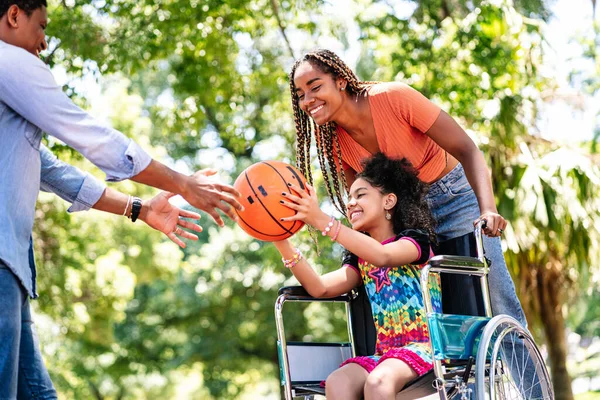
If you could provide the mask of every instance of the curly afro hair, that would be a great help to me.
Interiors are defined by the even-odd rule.
[[[397,159],[390,158],[380,152],[362,161],[363,171],[355,177],[362,178],[385,194],[393,193],[398,197],[395,207],[391,210],[394,234],[398,234],[406,229],[419,229],[427,231],[432,245],[437,243],[435,231],[435,220],[425,199],[429,187],[417,177],[417,172],[407,158]]]

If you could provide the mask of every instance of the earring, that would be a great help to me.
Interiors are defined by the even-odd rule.
[[[343,87],[339,89],[342,91],[345,91],[345,87]]]
[[[391,220],[392,216],[389,211],[390,210],[386,210],[385,214],[385,218],[388,220]]]

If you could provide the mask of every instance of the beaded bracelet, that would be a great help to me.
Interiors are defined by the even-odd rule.
[[[321,232],[323,237],[324,236],[328,235],[328,234],[333,226],[335,220],[336,219],[332,216],[328,224],[322,232]]]
[[[282,259],[283,262],[285,267],[290,269],[296,266],[301,259],[302,255],[299,249],[295,249],[295,253],[293,257],[291,259],[287,259],[283,258]]]
[[[130,203],[132,199],[132,196],[130,195],[129,194],[125,209],[123,213],[123,216],[126,216],[127,212],[129,208]]]
[[[336,241],[341,229],[342,224],[341,221],[338,221],[338,224],[336,230],[334,234],[331,238],[332,241]]]

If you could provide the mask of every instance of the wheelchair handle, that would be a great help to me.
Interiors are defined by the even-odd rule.
[[[483,219],[478,221],[475,227],[474,232],[475,239],[476,243],[476,250],[477,258],[486,265],[484,254],[483,241],[483,230],[487,224],[487,220]]]

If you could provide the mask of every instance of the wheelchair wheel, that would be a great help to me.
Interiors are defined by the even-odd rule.
[[[548,372],[540,352],[531,336],[514,318],[504,315],[500,315],[491,319],[486,326],[482,334],[477,353],[476,364],[476,392],[478,400],[536,399],[553,400],[554,395]]]

